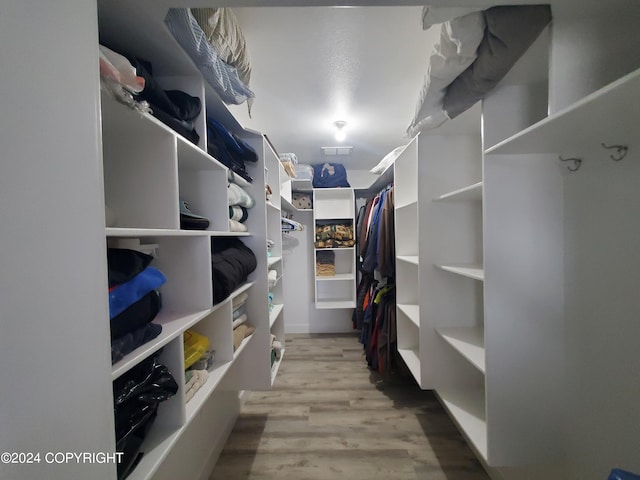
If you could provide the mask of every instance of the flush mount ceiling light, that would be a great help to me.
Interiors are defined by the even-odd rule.
[[[345,133],[344,129],[347,123],[344,121],[339,120],[341,121],[336,121],[332,124],[336,127],[337,130],[335,134],[335,139],[340,142],[344,141],[346,137],[346,133]]]

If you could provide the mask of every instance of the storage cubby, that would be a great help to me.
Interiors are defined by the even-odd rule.
[[[179,195],[181,199],[187,202],[192,213],[205,217],[210,221],[207,231],[229,231],[229,213],[222,206],[228,205],[227,195],[228,169],[210,156],[183,138],[178,138],[178,163]]]
[[[108,227],[161,229],[179,229],[176,137],[169,129],[150,116],[136,112],[103,95],[103,160],[105,203],[108,210],[107,221],[112,220]]]
[[[313,258],[314,263],[313,268],[315,275],[315,303],[317,309],[351,308],[356,307],[356,298],[355,247],[349,246],[348,242],[355,243],[355,197],[353,189],[347,188],[313,189],[313,202],[314,230],[313,237],[316,241]],[[325,261],[324,256],[333,257],[329,271],[319,275],[319,263]],[[341,233],[337,232],[336,224],[344,232],[350,231],[351,238],[343,238]],[[321,233],[321,241],[318,236],[318,230],[324,228],[329,229],[328,233]]]

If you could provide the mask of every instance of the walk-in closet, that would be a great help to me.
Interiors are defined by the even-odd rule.
[[[0,320],[0,384],[0,479],[197,480],[309,479],[490,480],[640,480],[640,473],[640,122],[640,4],[631,0],[552,0],[548,3],[434,0],[427,5],[415,1],[99,0],[2,0],[0,7]]]

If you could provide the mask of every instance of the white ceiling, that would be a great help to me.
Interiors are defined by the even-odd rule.
[[[421,7],[272,7],[234,8],[246,39],[252,62],[251,87],[256,96],[252,109],[252,118],[248,118],[246,105],[233,108],[234,112],[246,127],[266,133],[279,152],[295,152],[302,163],[314,163],[323,161],[320,147],[338,145],[333,135],[335,131],[332,123],[337,120],[347,120],[347,139],[341,144],[355,147],[350,157],[336,157],[349,169],[369,169],[391,150],[406,143],[405,131],[413,116],[428,62],[428,56],[439,36],[439,28],[422,31],[420,20]]]

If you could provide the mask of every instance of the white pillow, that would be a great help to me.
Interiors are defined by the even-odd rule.
[[[483,10],[482,8],[472,7],[444,7],[424,6],[422,10],[422,27],[424,31],[436,24],[443,23],[465,15]]]
[[[420,131],[438,127],[449,118],[443,108],[444,98],[448,86],[475,61],[477,49],[483,39],[485,28],[485,22],[482,12],[478,11],[443,23],[441,27],[440,42],[435,46],[429,59],[429,63],[415,114],[407,130],[407,137],[412,138]]]

